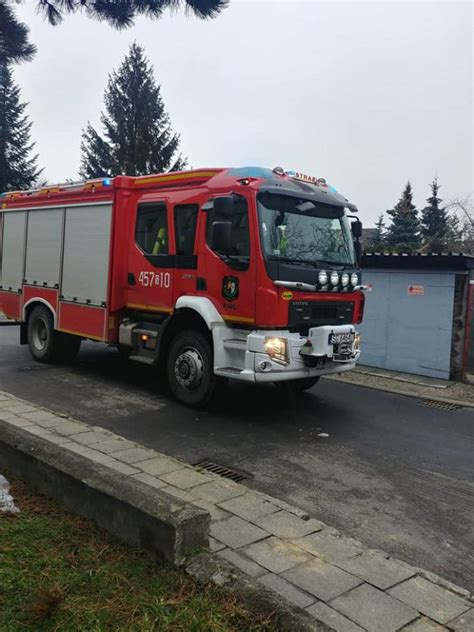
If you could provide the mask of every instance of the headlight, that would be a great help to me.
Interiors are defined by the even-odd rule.
[[[358,285],[359,283],[359,277],[357,273],[352,273],[351,276],[351,283],[354,287]]]
[[[343,273],[341,276],[341,282],[343,287],[346,287],[349,283],[349,274],[347,273]]]
[[[358,333],[356,333],[354,338],[353,349],[355,351],[359,351],[360,349],[361,335]]]
[[[334,271],[332,272],[331,273],[330,280],[332,285],[335,286],[337,286],[339,282],[339,276],[338,272]]]
[[[321,286],[323,286],[327,285],[328,281],[328,276],[326,271],[325,270],[321,270],[318,274],[318,281]]]
[[[265,352],[276,362],[285,365],[289,363],[288,348],[288,343],[287,339],[283,338],[275,337],[267,337],[264,344]]]

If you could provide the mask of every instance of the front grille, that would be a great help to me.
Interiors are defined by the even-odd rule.
[[[307,335],[309,328],[317,326],[328,325],[336,325],[349,324],[353,322],[354,302],[350,301],[292,301],[289,305],[289,325],[290,331],[301,333],[303,335]]]
[[[315,319],[326,322],[334,321],[337,319],[338,313],[336,307],[316,306],[311,309],[311,314],[310,318]]]

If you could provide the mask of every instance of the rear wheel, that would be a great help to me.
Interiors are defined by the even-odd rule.
[[[317,384],[321,376],[314,376],[316,377],[311,377],[292,380],[284,383],[286,387],[296,392],[302,392],[308,390]],[[278,385],[282,383],[277,383]]]
[[[47,308],[40,305],[34,308],[28,320],[28,343],[31,354],[35,360],[46,363],[51,362],[65,362],[72,361],[79,351],[81,340],[79,337],[74,336],[55,331],[52,314]]]
[[[198,330],[187,330],[177,335],[170,344],[167,361],[167,377],[170,389],[177,400],[189,406],[201,407],[206,405],[212,398],[216,384],[216,378],[213,371],[213,354],[210,340]]]

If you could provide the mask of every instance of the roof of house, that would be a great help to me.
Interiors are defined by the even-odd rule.
[[[474,256],[460,253],[459,254],[449,253],[445,254],[433,253],[383,253],[370,253],[365,252],[362,258],[362,268],[371,269],[425,269],[445,271],[450,270],[456,271],[461,270],[474,270]]]

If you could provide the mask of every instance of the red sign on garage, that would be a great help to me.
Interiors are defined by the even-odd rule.
[[[408,294],[411,295],[424,295],[424,286],[422,285],[410,285],[408,288]]]

